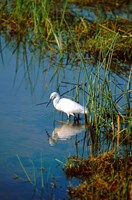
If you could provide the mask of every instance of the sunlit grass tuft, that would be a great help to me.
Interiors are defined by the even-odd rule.
[[[69,163],[66,167],[65,172],[68,177],[76,177],[81,178],[82,182],[76,188],[72,187],[69,187],[69,193],[72,198],[82,198],[87,199],[91,198],[98,199],[130,199],[131,193],[131,185],[132,183],[130,178],[131,172],[131,167],[132,157],[127,157],[127,161],[126,163],[126,158],[115,156],[115,153],[112,149],[111,151],[103,153],[103,154],[98,156],[96,158],[92,156],[88,157],[87,159],[83,161],[78,158],[69,158]],[[127,177],[126,175],[127,172]]]

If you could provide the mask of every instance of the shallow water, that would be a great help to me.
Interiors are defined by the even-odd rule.
[[[2,52],[3,59],[0,60],[0,92],[1,96],[0,101],[0,172],[0,199],[8,199],[12,200],[17,199],[65,199],[67,196],[67,186],[71,183],[66,178],[62,168],[66,160],[69,155],[75,155],[79,154],[82,155],[83,151],[83,139],[85,134],[84,127],[79,129],[79,133],[77,136],[78,128],[72,131],[72,125],[70,131],[66,132],[66,137],[59,132],[60,127],[66,130],[66,125],[55,121],[55,119],[61,120],[62,118],[61,114],[54,111],[52,104],[47,109],[45,105],[36,106],[36,104],[49,99],[49,95],[56,87],[55,81],[48,85],[48,89],[44,89],[44,84],[47,79],[46,77],[51,77],[54,70],[45,75],[41,67],[39,75],[37,77],[37,84],[34,90],[31,91],[31,84],[25,75],[25,64],[22,55],[20,54],[18,71],[16,74],[16,53],[13,54],[7,47]],[[31,178],[31,182],[27,182],[26,176],[18,160],[17,155],[19,156],[24,167]],[[30,70],[31,76],[31,81],[34,83],[36,73],[34,68]],[[42,190],[42,179],[41,168],[44,167],[43,174],[44,187]],[[52,138],[52,133],[55,128],[60,135],[54,135]],[[34,167],[35,169],[36,183],[36,187],[34,187]],[[80,142],[78,149],[75,144],[75,143],[78,139]],[[49,62],[45,60],[45,65],[49,66]],[[69,71],[69,77],[73,78],[70,76],[71,72]],[[62,80],[67,80],[63,76]],[[37,66],[37,60],[34,66]],[[66,116],[64,116],[64,120],[66,121]],[[74,184],[76,181],[72,180]]]

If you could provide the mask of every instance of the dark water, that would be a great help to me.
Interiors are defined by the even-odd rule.
[[[18,70],[16,67],[17,53],[12,54],[12,52],[7,47],[2,51],[2,55],[0,61],[0,140],[0,199],[4,200],[8,199],[12,200],[17,199],[67,199],[67,186],[72,183],[68,180],[67,180],[62,169],[63,165],[69,155],[83,154],[83,140],[85,133],[84,126],[77,128],[72,126],[67,132],[67,127],[64,127],[63,124],[55,122],[55,118],[61,120],[62,118],[61,114],[54,111],[52,104],[48,107],[44,105],[39,106],[35,106],[36,104],[49,99],[50,93],[56,90],[57,84],[56,78],[50,85],[48,81],[52,76],[54,72],[54,68],[49,72],[43,72],[43,66],[41,66],[38,73],[37,67],[38,63],[37,58],[35,58],[32,67],[29,71],[30,75],[28,75],[28,70],[25,69],[25,63],[21,52],[19,55],[19,59]],[[27,182],[26,176],[16,155],[20,158],[23,165],[31,179],[31,182]],[[60,135],[50,138],[55,127]],[[73,79],[74,74],[69,69],[68,76],[68,80]],[[67,81],[64,70],[62,70],[61,79]],[[42,190],[42,177],[41,170],[43,166],[43,177],[44,187]],[[36,179],[36,189],[34,186],[34,170],[35,168]],[[44,65],[49,66],[50,64],[48,60],[45,60]],[[80,140],[78,148],[75,145],[75,141]],[[29,61],[31,55],[29,53]],[[76,132],[80,132],[78,136]],[[48,87],[45,89],[46,84]],[[63,134],[65,129],[65,135]],[[50,137],[47,136],[47,132]],[[74,184],[74,180],[71,182]],[[66,120],[65,115],[64,118]]]

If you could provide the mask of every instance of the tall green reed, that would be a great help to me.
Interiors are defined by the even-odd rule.
[[[49,34],[48,31],[49,33],[48,27],[48,23],[47,25],[48,21],[47,21],[49,18],[49,13],[51,0],[43,0],[41,1],[32,1],[32,13],[33,17],[34,29],[34,33],[39,36],[38,34],[42,34],[44,33]]]

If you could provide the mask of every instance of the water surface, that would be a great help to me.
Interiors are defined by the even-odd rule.
[[[34,58],[35,61],[32,66],[29,72],[25,67],[25,62],[21,52],[19,55],[19,59],[18,68],[16,68],[17,52],[13,54],[9,48],[5,48],[2,52],[2,56],[0,62],[0,92],[1,96],[0,101],[0,174],[0,199],[6,200],[7,199],[60,199],[68,197],[66,192],[68,184],[72,184],[66,178],[62,168],[65,163],[68,156],[71,155],[83,154],[83,139],[85,135],[85,127],[77,128],[75,126],[72,132],[72,127],[64,134],[64,128],[66,131],[68,125],[62,124],[54,120],[62,120],[62,115],[59,113],[54,111],[52,104],[46,108],[45,104],[40,106],[35,105],[43,101],[48,101],[50,93],[56,89],[58,84],[56,78],[51,83],[47,83],[54,73],[54,68],[47,72],[43,72],[43,68],[50,65],[48,59],[45,59],[44,64],[39,68],[39,72],[37,68],[38,62],[37,58]],[[67,72],[64,68],[61,73],[59,82],[63,81],[67,81],[67,79],[75,80],[76,75],[69,70]],[[20,158],[32,181],[28,182],[25,174],[16,155]],[[44,187],[42,190],[42,177],[41,170],[43,166],[43,177]],[[36,180],[36,187],[34,187],[34,170],[35,168]],[[74,145],[76,141],[80,141],[78,146]],[[65,92],[65,88],[61,88],[61,92]],[[54,129],[57,130],[58,135],[55,135]],[[66,117],[64,114],[63,119],[66,123]],[[28,54],[28,58],[30,61],[31,54]],[[61,134],[60,129],[63,129]]]

